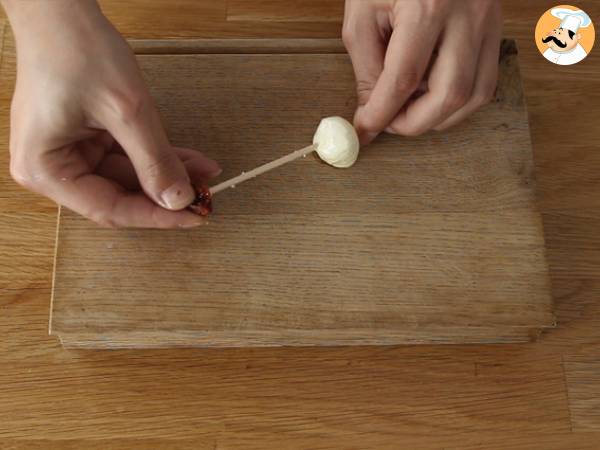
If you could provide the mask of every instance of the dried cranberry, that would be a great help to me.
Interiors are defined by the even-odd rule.
[[[192,204],[188,206],[189,210],[201,216],[205,216],[209,215],[212,211],[212,196],[209,189],[205,186],[196,187],[196,196]]]

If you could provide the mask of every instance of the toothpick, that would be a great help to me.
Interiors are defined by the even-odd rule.
[[[310,145],[270,162],[255,168],[247,172],[242,172],[242,174],[218,184],[210,188],[211,196],[226,189],[235,187],[238,184],[248,180],[273,169],[304,156],[316,150],[315,145]]]

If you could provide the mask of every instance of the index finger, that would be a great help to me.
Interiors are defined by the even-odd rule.
[[[395,26],[385,55],[384,68],[366,104],[358,109],[355,119],[355,125],[362,139],[362,143],[368,143],[387,127],[401,109],[407,100],[417,88],[427,68],[439,34],[439,24],[433,23],[429,26],[421,24],[417,26],[411,26],[409,19],[400,19],[400,23]]]
[[[136,192],[128,191],[115,182],[95,174],[84,174],[73,178],[53,182],[44,189],[44,194],[73,211],[103,226],[109,227],[164,228],[186,228],[201,225],[205,221],[198,216],[188,211],[171,211],[163,208],[151,201],[142,191]]]
[[[349,1],[346,4],[342,38],[345,46],[351,59],[356,81],[356,87],[359,107],[366,104],[375,85],[383,69],[386,48],[384,36],[372,14],[366,13],[363,8],[349,8]]]

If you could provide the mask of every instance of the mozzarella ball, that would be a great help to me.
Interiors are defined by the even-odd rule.
[[[358,136],[352,124],[343,118],[335,116],[322,119],[314,135],[313,142],[317,153],[322,160],[331,165],[338,168],[349,168],[354,164],[358,156],[360,147]]]

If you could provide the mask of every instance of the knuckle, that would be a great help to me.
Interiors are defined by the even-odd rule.
[[[496,91],[495,86],[488,88],[484,89],[474,94],[474,100],[477,105],[482,106],[488,104],[494,100]]]
[[[389,134],[399,135],[403,134],[401,132],[401,129],[395,124],[393,123],[386,127],[385,132]]]
[[[107,220],[104,220],[96,222],[100,227],[110,229],[114,229],[118,228],[114,222],[110,219],[105,219]]]
[[[174,155],[166,151],[155,154],[151,160],[150,159],[143,170],[143,176],[145,177],[145,181],[151,181],[166,177],[171,177],[175,176],[177,171],[175,166]]]
[[[358,122],[358,127],[363,130],[369,132],[379,132],[383,127],[381,124],[381,119],[375,114],[366,114],[368,115],[362,114]]]
[[[477,8],[485,14],[486,13],[488,15],[493,14],[497,15],[502,13],[502,7],[500,2],[496,0],[485,0],[477,5]]]
[[[486,93],[476,93],[473,98],[473,104],[477,107],[483,106],[491,102],[492,98]]]
[[[111,108],[116,115],[118,120],[125,124],[131,124],[136,122],[149,103],[148,96],[134,89],[122,92],[113,92],[109,95]]]
[[[20,185],[27,188],[31,188],[34,184],[34,180],[29,175],[27,170],[20,164],[11,162],[9,171],[12,178]]]
[[[403,125],[397,124],[391,124],[387,129],[388,132],[392,134],[410,137],[414,137],[419,135],[425,132],[418,125],[407,123],[401,124]]]
[[[100,226],[104,228],[117,228],[119,227],[115,219],[116,198],[111,201],[102,204],[95,207],[92,205],[88,206],[87,210],[82,212],[82,215],[86,217]]]
[[[468,101],[471,93],[470,90],[465,83],[461,83],[451,87],[443,97],[441,107],[443,113],[453,112],[465,105]]]
[[[117,225],[112,217],[106,212],[100,211],[102,212],[94,212],[87,214],[87,217],[101,227],[106,228],[113,228],[111,229],[117,228]]]
[[[440,17],[444,16],[444,13],[448,10],[451,5],[451,0],[425,0],[417,3],[419,10],[418,8],[419,19],[424,20],[432,21]]]
[[[29,189],[33,189],[37,185],[37,180],[32,169],[32,162],[24,157],[21,151],[13,151],[11,145],[11,152],[13,155],[10,160],[9,171],[12,178],[20,185]]]
[[[444,0],[426,0],[419,3],[421,10],[421,15],[428,17],[433,15],[440,10],[440,7],[443,7],[445,2]]]
[[[399,94],[404,94],[413,92],[418,88],[421,78],[417,72],[404,72],[397,77],[395,84],[396,89]]]
[[[374,83],[366,80],[357,80],[356,85],[358,105],[365,105],[368,101],[374,87]]]
[[[348,49],[352,48],[356,41],[356,35],[355,31],[353,27],[346,23],[344,23],[342,30],[342,41],[347,50]]]

